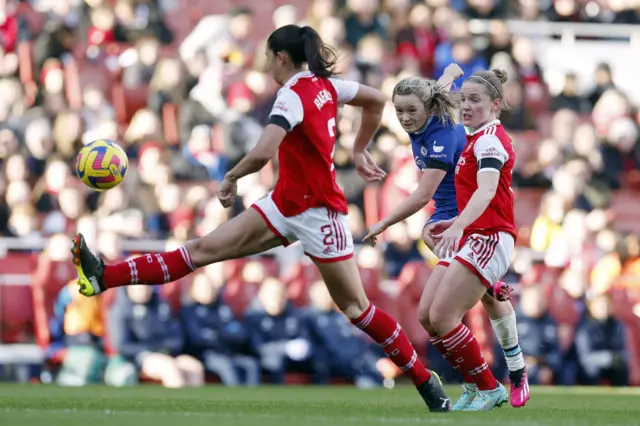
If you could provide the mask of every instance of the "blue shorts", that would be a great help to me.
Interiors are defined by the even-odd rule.
[[[436,210],[427,222],[426,221],[425,227],[432,223],[436,222],[450,219],[458,215],[458,210]],[[445,259],[440,259],[437,265],[441,265],[447,267],[448,267],[452,259],[450,258],[443,258]]]
[[[430,218],[426,223],[425,226],[426,226],[432,223],[444,220],[447,220],[452,218],[458,215],[458,211],[456,210],[446,210],[444,211],[436,210]]]

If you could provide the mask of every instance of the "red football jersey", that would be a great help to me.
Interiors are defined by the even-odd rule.
[[[338,108],[340,104],[350,101],[355,97],[359,88],[359,83],[331,78],[320,78],[308,71],[293,76],[279,91],[270,116],[284,118],[288,124],[288,132],[281,144],[278,152],[279,166],[279,176],[272,197],[280,212],[287,217],[298,215],[311,208],[325,207],[336,212],[347,214],[347,202],[344,194],[337,184],[333,156],[335,144]]]
[[[512,187],[512,175],[515,156],[511,139],[501,124],[499,120],[494,120],[467,136],[467,144],[458,161],[455,172],[455,181],[456,195],[459,211],[462,212],[466,207],[473,194],[477,189],[477,173],[497,173],[496,169],[488,168],[478,169],[478,161],[491,158],[499,160],[503,165],[499,172],[500,174],[498,186],[495,196],[483,214],[464,231],[463,242],[470,235],[476,233],[486,235],[501,231],[509,233],[516,239],[514,215],[514,197]]]

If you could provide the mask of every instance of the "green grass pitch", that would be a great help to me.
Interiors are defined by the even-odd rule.
[[[640,388],[532,388],[532,398],[524,409],[516,409],[506,406],[491,412],[430,414],[412,387],[402,386],[394,389],[360,390],[350,387],[282,387],[228,388],[212,386],[199,389],[171,390],[151,385],[121,389],[101,387],[69,388],[41,385],[6,385],[0,385],[0,425],[15,426],[100,426],[104,425],[127,426],[142,426],[147,423],[153,426],[274,426],[427,425],[431,424],[452,425],[538,426],[545,425],[640,425]],[[450,386],[446,389],[453,398],[458,397],[459,388]]]

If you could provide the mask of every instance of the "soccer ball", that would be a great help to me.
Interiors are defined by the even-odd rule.
[[[126,154],[123,149],[114,142],[105,139],[101,139],[89,143],[83,147],[77,155],[76,164],[76,168],[77,174],[84,183],[91,188],[100,191],[110,189],[118,185],[124,178],[127,172],[128,166],[128,159]]]

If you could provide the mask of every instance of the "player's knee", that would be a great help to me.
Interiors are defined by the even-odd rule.
[[[431,323],[429,314],[430,306],[424,306],[420,305],[418,311],[418,319],[423,328],[431,335],[434,334],[434,331]]]
[[[354,320],[361,317],[369,306],[370,303],[368,299],[358,300],[341,303],[338,306],[345,316],[351,320]]]
[[[441,336],[451,331],[455,326],[455,319],[453,315],[451,310],[446,306],[435,306],[433,304],[429,310],[428,319],[429,317],[429,323],[432,328],[434,332]],[[452,328],[452,324],[454,325]]]
[[[217,242],[215,238],[212,238],[212,234],[208,234],[208,235],[189,241],[185,246],[192,260],[196,267],[199,267],[220,261],[226,253],[226,251],[234,249],[235,244],[226,245],[225,247],[221,247]]]

